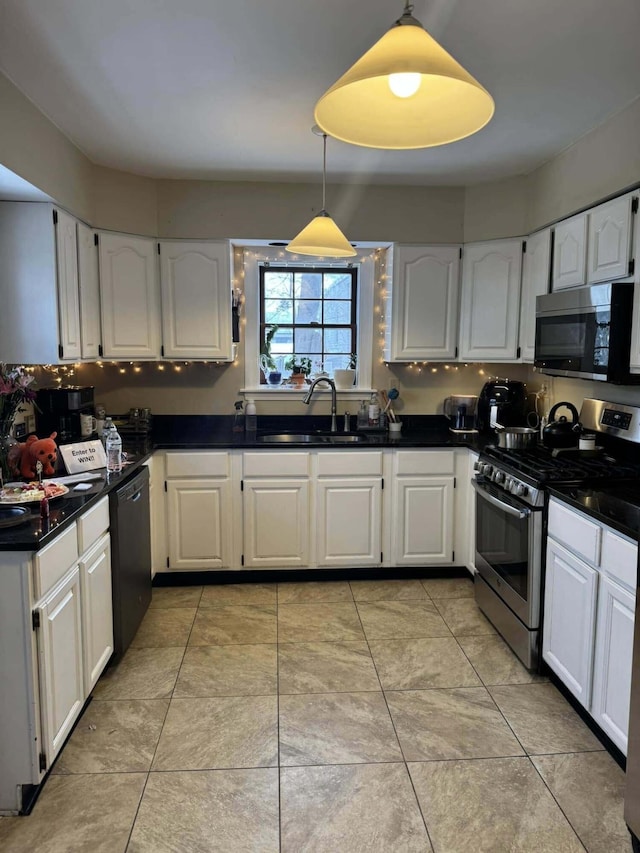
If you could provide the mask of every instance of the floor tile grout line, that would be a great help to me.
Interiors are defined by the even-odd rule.
[[[546,789],[549,793],[574,833],[579,842],[587,853],[588,853],[588,849],[586,845],[583,841],[580,835],[553,792],[538,769],[535,763],[529,755],[528,756],[529,760],[535,772],[541,780]],[[573,753],[565,753],[568,754],[575,754]]]
[[[403,765],[413,792],[416,804],[424,826],[426,835],[432,850],[435,850],[427,824],[426,819],[422,810],[408,765],[406,757],[389,705],[371,647],[358,609],[356,604],[356,609],[375,672],[378,679],[389,718],[399,747]]]
[[[277,748],[277,773],[278,795],[278,850],[282,851],[282,786],[281,782],[282,768],[280,729],[280,696],[279,665],[279,609],[280,605],[279,596],[279,584],[276,584],[276,649],[276,726]]]

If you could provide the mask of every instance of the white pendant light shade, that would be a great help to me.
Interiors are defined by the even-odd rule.
[[[410,13],[412,7],[408,4],[400,20],[320,98],[315,108],[315,119],[320,128],[331,136],[352,144],[381,149],[408,149],[438,146],[470,136],[486,125],[493,115],[495,107],[493,99],[483,86],[431,37]]]
[[[323,211],[315,217],[311,221],[286,247],[287,251],[297,254],[330,257],[351,257],[356,255],[356,251],[352,246],[326,211]]]
[[[323,136],[323,168],[322,191],[322,209],[300,233],[287,245],[286,250],[296,254],[338,258],[355,256],[357,253],[325,209],[326,201],[326,143],[327,135],[315,126],[312,132]]]

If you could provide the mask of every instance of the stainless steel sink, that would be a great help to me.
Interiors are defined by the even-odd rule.
[[[363,435],[343,433],[275,433],[262,435],[257,438],[258,442],[268,443],[295,444],[303,443],[316,444],[342,444],[361,443],[366,441],[367,437]]]

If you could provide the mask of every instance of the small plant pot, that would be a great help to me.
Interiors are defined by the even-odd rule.
[[[289,381],[292,386],[301,387],[305,386],[305,375],[302,373],[292,373],[290,377]]]
[[[277,371],[270,371],[267,378],[267,383],[272,386],[277,386],[281,385],[282,380],[282,376],[281,372]]]
[[[336,369],[334,372],[334,381],[337,389],[345,390],[353,387],[355,381],[356,371],[353,369]]]

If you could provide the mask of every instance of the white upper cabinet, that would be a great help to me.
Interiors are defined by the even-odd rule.
[[[78,254],[76,220],[63,211],[55,211],[55,223],[58,299],[59,331],[61,351],[60,357],[66,359],[80,359],[82,354],[80,324],[80,315],[78,273]]]
[[[97,359],[101,354],[100,299],[98,256],[98,249],[94,231],[83,223],[77,222],[78,277],[80,309],[81,343],[81,354],[83,359]]]
[[[457,350],[459,274],[460,246],[435,246],[397,245],[394,250],[393,280],[389,286],[388,301],[391,311],[391,335],[387,342],[385,357],[386,361],[446,360],[455,358]]]
[[[0,289],[4,296],[0,318],[0,361],[11,363],[47,364],[78,360],[81,356],[81,346],[76,222],[74,218],[48,204],[29,202],[0,202]]]
[[[557,224],[554,229],[554,247],[552,281],[552,290],[554,291],[569,287],[584,285],[586,281],[587,220],[586,212],[565,220]]]
[[[163,353],[165,357],[227,361],[232,361],[230,253],[230,245],[226,242],[213,242],[161,241],[160,246],[160,269],[163,327]]]
[[[528,236],[526,243],[526,249],[523,260],[519,341],[522,361],[534,362],[535,340],[536,297],[548,293],[550,278],[550,262],[551,232],[548,228]]]
[[[130,235],[102,232],[99,235],[99,261],[102,302],[102,325],[103,353],[105,358],[147,360],[160,358],[160,309],[157,278],[156,245],[154,240]]]
[[[629,194],[598,206],[589,212],[587,282],[593,283],[627,277],[631,272],[630,267],[633,208],[637,209],[637,196]]]
[[[517,239],[469,244],[465,246],[463,256],[461,313],[460,324],[460,359],[464,361],[515,361],[518,356],[518,336],[522,256],[522,241]]]

